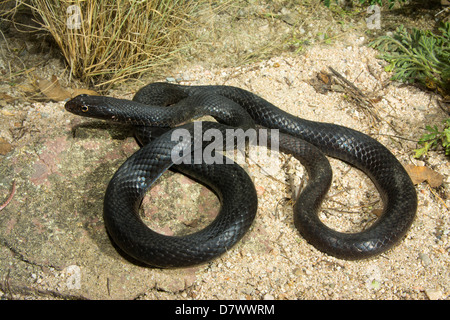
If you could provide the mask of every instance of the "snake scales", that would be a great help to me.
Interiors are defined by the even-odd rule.
[[[187,86],[165,83],[153,83],[139,89],[132,101],[108,97],[80,95],[67,102],[65,107],[70,112],[84,116],[129,123],[133,124],[143,147],[125,161],[110,181],[104,200],[104,218],[107,229],[114,242],[125,252],[136,259],[149,265],[160,267],[182,267],[206,262],[222,254],[242,238],[254,219],[257,206],[257,199],[255,189],[249,177],[237,164],[173,164],[171,154],[193,147],[203,148],[205,144],[192,134],[192,138],[181,141],[171,141],[172,132],[181,128],[194,133],[194,123],[188,123],[176,128],[170,128],[187,120],[207,114],[224,124],[202,122],[202,133],[213,128],[225,133],[226,129],[239,127],[244,129],[256,126],[267,128],[279,129],[279,151],[290,153],[304,163],[310,178],[308,185],[299,196],[294,206],[294,222],[301,235],[318,249],[336,257],[351,260],[367,258],[384,252],[400,241],[409,229],[415,217],[417,206],[417,197],[414,186],[404,168],[390,151],[374,139],[360,132],[339,125],[309,121],[286,113],[262,98],[246,90],[228,86]],[[138,212],[141,200],[154,181],[170,166],[212,187],[221,201],[221,209],[216,219],[205,229],[186,236],[165,236],[151,230],[140,220]],[[323,153],[347,162],[360,169],[371,178],[381,195],[384,206],[383,213],[369,228],[357,233],[344,233],[333,230],[320,221],[318,213],[322,201],[331,183],[331,168]],[[166,132],[154,139],[151,135],[151,127],[162,127]]]

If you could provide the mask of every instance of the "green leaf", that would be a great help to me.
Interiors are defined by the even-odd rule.
[[[444,125],[444,130],[440,131],[436,124],[432,126],[428,125],[427,124],[425,129],[429,132],[422,135],[418,142],[419,145],[422,145],[422,147],[415,150],[415,157],[418,158],[422,156],[427,155],[428,151],[435,148],[439,145],[443,147],[446,155],[450,155],[450,118],[448,118],[443,121]]]
[[[392,63],[390,64],[386,66],[385,66],[384,70],[387,72],[392,72],[394,70],[395,66],[395,65],[396,64]]]
[[[414,156],[415,158],[419,158],[427,154],[429,149],[429,144],[427,144],[423,147],[418,149],[413,150],[415,151],[415,155]]]

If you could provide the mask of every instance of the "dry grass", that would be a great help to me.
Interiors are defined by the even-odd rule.
[[[137,0],[102,0],[98,1],[90,0],[32,0],[20,3],[32,7],[42,20],[42,28],[46,29],[53,37],[60,48],[69,66],[72,75],[91,85],[104,89],[108,88],[112,85],[166,64],[174,58],[182,46],[186,34],[189,30],[190,22],[188,18],[197,8],[201,1],[178,0],[151,0],[147,1]]]

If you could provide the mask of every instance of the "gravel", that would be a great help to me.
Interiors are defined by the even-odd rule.
[[[366,47],[364,37],[349,35],[331,46],[312,46],[302,55],[286,54],[246,66],[231,68],[210,68],[200,64],[183,66],[160,79],[193,85],[221,84],[238,86],[256,93],[292,114],[312,120],[337,123],[369,134],[387,146],[403,164],[426,165],[444,176],[443,186],[433,189],[424,182],[417,186],[419,205],[416,220],[403,241],[389,252],[369,260],[347,261],[328,256],[308,244],[299,234],[293,225],[291,196],[295,185],[306,179],[302,166],[296,161],[282,154],[271,154],[271,158],[249,161],[245,166],[257,188],[259,200],[257,217],[251,229],[241,242],[213,262],[198,267],[176,270],[150,269],[130,262],[117,253],[106,236],[101,217],[101,205],[104,188],[117,166],[137,148],[132,139],[109,142],[111,136],[91,137],[87,128],[86,136],[71,136],[72,127],[85,121],[64,112],[63,103],[35,103],[18,109],[9,105],[1,110],[24,118],[22,125],[30,129],[2,162],[2,171],[10,174],[13,167],[19,182],[18,192],[10,205],[1,213],[2,227],[1,267],[9,277],[0,287],[5,297],[13,291],[20,299],[20,293],[50,293],[51,298],[62,297],[164,299],[248,299],[449,299],[450,277],[448,200],[450,167],[442,152],[431,152],[426,160],[419,161],[412,157],[418,139],[423,133],[425,124],[440,123],[446,116],[438,106],[434,96],[415,87],[390,82],[382,61],[377,59],[375,51]],[[339,230],[350,231],[364,228],[374,220],[376,211],[381,206],[378,194],[371,181],[361,172],[342,162],[330,158],[334,173],[333,185],[323,206],[321,217],[325,223]],[[328,70],[330,66],[343,75],[365,93],[380,98],[374,105],[381,121],[374,123],[359,106],[344,92],[317,92],[311,84],[319,72]],[[69,269],[81,271],[81,286],[69,285]],[[11,142],[11,131],[2,129],[0,136]],[[161,199],[173,195],[161,185]],[[45,140],[47,135],[59,131],[57,140]],[[64,192],[54,197],[53,183]],[[79,196],[72,208],[63,203]],[[7,180],[1,180],[2,193],[8,190]],[[28,166],[20,163],[21,159],[33,159]],[[26,238],[26,232],[35,232],[36,238]],[[22,232],[18,229],[21,222],[27,223]],[[114,93],[129,98],[132,94]],[[195,191],[199,198],[205,193]],[[23,185],[30,188],[24,193]]]
[[[256,221],[246,238],[226,254],[209,265],[196,269],[196,279],[186,297],[197,299],[447,299],[449,292],[449,257],[448,182],[449,166],[446,158],[440,153],[432,152],[432,168],[445,176],[445,183],[440,188],[440,196],[424,183],[417,186],[419,205],[416,220],[407,236],[397,247],[373,259],[353,262],[337,259],[318,251],[303,240],[293,225],[291,204],[291,186],[287,181],[293,177],[298,182],[305,177],[299,163],[280,154],[256,164],[249,161],[246,167],[258,189],[260,203]],[[336,123],[362,131],[376,138],[391,150],[403,164],[425,164],[412,157],[418,137],[423,133],[424,124],[446,117],[437,105],[433,96],[414,87],[388,82],[389,76],[384,70],[384,62],[376,58],[377,52],[364,46],[365,38],[350,36],[341,43],[330,46],[315,46],[302,56],[283,55],[269,60],[238,68],[208,69],[200,65],[182,68],[169,77],[176,79],[186,79],[183,84],[221,84],[239,86],[258,94],[288,112],[307,119]],[[324,206],[322,217],[327,224],[339,230],[350,231],[366,227],[374,218],[373,209],[381,206],[379,196],[372,183],[360,171],[331,158],[334,174],[334,182]],[[338,71],[365,93],[382,99],[375,104],[377,113],[382,121],[375,123],[344,93],[337,92],[319,93],[308,83],[321,71],[328,71],[329,66]],[[292,163],[291,170],[283,169],[287,161]],[[436,229],[442,230],[438,238]],[[263,167],[272,174],[267,175]]]

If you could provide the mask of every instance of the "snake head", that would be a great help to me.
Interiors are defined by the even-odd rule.
[[[98,118],[103,119],[108,118],[108,107],[104,100],[104,96],[94,96],[85,94],[81,94],[66,102],[65,107],[66,110],[74,114],[87,117]]]
[[[90,96],[86,94],[81,94],[70,100],[65,104],[65,109],[70,112],[79,115],[83,115],[83,113],[85,113],[89,111],[89,104],[88,100]]]

